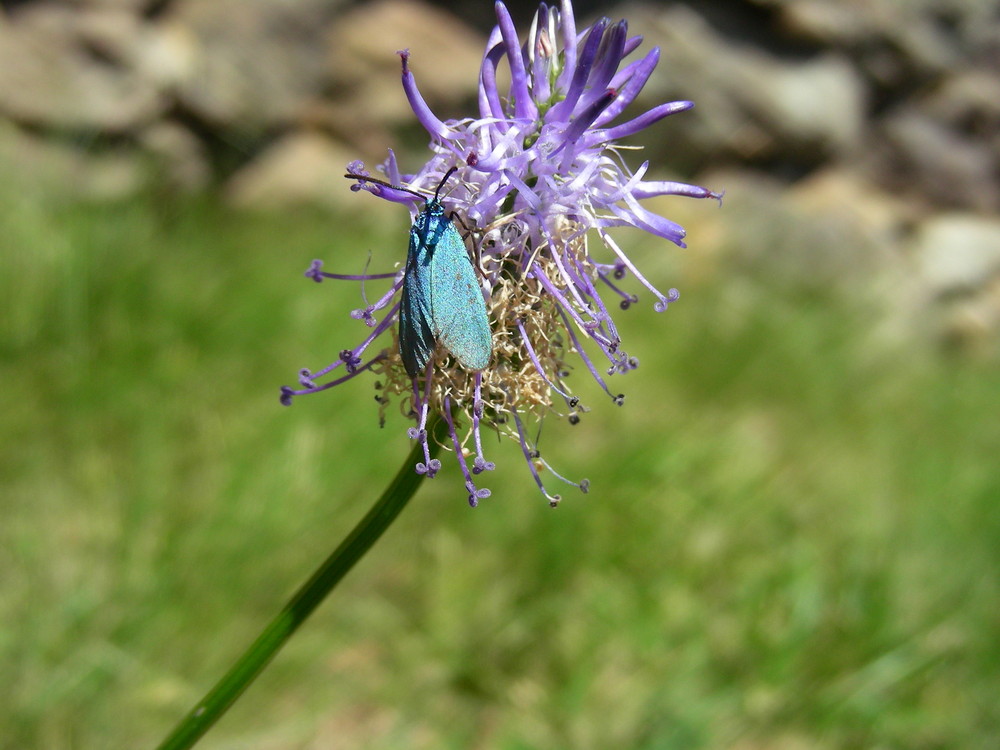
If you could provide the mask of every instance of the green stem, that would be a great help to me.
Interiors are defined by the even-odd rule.
[[[159,746],[158,750],[181,750],[192,747],[197,741],[228,709],[263,670],[296,630],[381,535],[413,496],[422,479],[413,469],[414,464],[423,459],[422,447],[418,442],[393,480],[372,508],[271,622],[229,671],[181,721]],[[436,416],[428,422],[429,442],[432,457],[438,453],[443,420]]]

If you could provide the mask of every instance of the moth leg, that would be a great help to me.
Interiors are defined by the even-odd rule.
[[[466,223],[466,219],[454,211],[451,211],[448,215],[449,220],[460,225],[465,232],[463,236],[464,241],[472,240],[472,249],[470,255],[470,260],[473,266],[479,274],[481,278],[486,279],[486,274],[482,267],[482,255],[481,246],[482,238],[484,233],[475,224],[471,227]],[[468,244],[466,248],[468,251]]]
[[[471,227],[466,223],[466,219],[453,210],[448,215],[449,220],[453,222],[457,222],[468,235],[470,235],[478,233],[478,228],[475,224]]]

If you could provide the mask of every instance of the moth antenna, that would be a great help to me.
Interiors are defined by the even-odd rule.
[[[448,170],[442,178],[435,192],[434,200],[437,201],[439,198],[440,193],[443,187],[452,174],[457,171],[458,167],[454,166]]]
[[[422,199],[427,200],[425,195],[409,188],[399,185],[395,185],[387,181],[381,179],[368,176],[360,175],[349,172],[345,174],[345,178],[352,179],[362,182],[367,182],[381,185],[396,190],[404,191]],[[458,170],[458,167],[452,167],[444,175],[436,188],[434,196],[435,201],[439,200],[440,193],[450,176]]]

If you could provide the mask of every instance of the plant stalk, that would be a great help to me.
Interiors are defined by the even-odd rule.
[[[372,508],[297,592],[227,673],[190,711],[159,746],[157,750],[184,750],[192,747],[205,732],[214,725],[263,670],[299,627],[390,525],[415,493],[423,477],[413,470],[414,463],[423,459],[422,446],[417,443],[392,481]],[[443,420],[435,416],[427,425],[431,455],[438,454]]]

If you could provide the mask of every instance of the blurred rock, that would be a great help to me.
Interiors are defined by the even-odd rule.
[[[54,3],[34,3],[12,14],[9,23],[0,26],[0,114],[29,125],[66,130],[85,130],[121,133],[149,122],[166,111],[167,101],[161,92],[133,70],[119,65],[116,59],[105,57],[81,35],[78,14]],[[126,15],[118,18],[125,28],[132,22]]]
[[[270,210],[297,205],[340,206],[353,194],[344,176],[347,164],[356,156],[344,147],[321,134],[307,131],[288,135],[272,145],[248,165],[231,178],[225,188],[226,198],[234,205],[247,208]]]
[[[934,89],[927,94],[918,105],[926,115],[951,127],[979,138],[986,138],[1000,133],[1000,77],[995,70],[963,67],[952,72]]]
[[[755,91],[748,91],[745,103],[748,109],[755,108],[758,116],[769,124],[779,137],[785,136],[804,146],[816,145],[830,153],[843,154],[857,148],[862,127],[862,115],[864,96],[862,85],[845,59],[836,55],[824,55],[797,65],[774,65],[771,71],[762,71]]]
[[[796,38],[801,38],[827,45],[836,45],[855,44],[865,39],[871,32],[871,25],[862,10],[846,2],[831,2],[827,0],[799,0],[795,2],[778,2],[781,11],[779,21],[785,33]]]
[[[145,12],[156,5],[159,0],[61,0],[66,4],[86,8],[106,9],[127,11],[137,16]]]
[[[204,189],[211,183],[212,173],[205,147],[194,134],[179,124],[168,121],[163,121],[154,124],[138,134],[137,140],[147,156],[151,158],[155,179],[169,188],[183,192],[192,192]]]
[[[367,113],[347,100],[340,101],[318,100],[311,103],[300,115],[300,125],[302,129],[321,132],[354,152],[354,158],[360,159],[373,163],[381,162],[387,155],[387,149],[398,143],[398,134],[389,129],[383,121],[371,119]]]
[[[139,15],[124,8],[99,6],[80,11],[69,16],[72,23],[72,30],[79,42],[92,52],[95,57],[118,64],[126,62],[135,55],[136,49],[142,45],[144,28],[148,26]]]
[[[673,151],[692,147],[704,157],[727,154],[738,159],[760,161],[781,158],[805,166],[814,166],[826,159],[856,150],[861,142],[866,93],[862,82],[845,58],[837,54],[823,54],[804,61],[785,61],[760,49],[726,39],[695,12],[686,6],[655,7],[642,5],[621,9],[634,28],[641,28],[648,45],[660,45],[663,59],[642,95],[647,105],[670,99],[693,99],[698,105],[693,112],[670,122]],[[674,143],[678,129],[681,142]],[[675,164],[676,156],[665,155]]]
[[[773,0],[780,9],[780,23],[789,34],[826,45],[852,49],[863,69],[883,86],[896,86],[915,76],[921,77],[946,71],[961,59],[960,42],[937,18],[937,13],[946,12],[938,3],[932,8],[930,3],[919,0],[903,3],[892,0]]]
[[[423,97],[441,118],[469,115],[468,110],[459,105],[475,101],[478,73],[486,40],[482,35],[436,7],[419,0],[379,0],[358,6],[347,13],[330,30],[329,63],[331,74],[351,106],[373,122],[388,125],[413,122],[412,112],[400,85],[400,59],[396,51],[410,49],[410,66]]]
[[[259,132],[291,123],[304,105],[322,92],[326,83],[327,26],[335,11],[344,4],[341,0],[298,0],[294,2],[275,2],[271,0],[178,0],[171,4],[161,20],[171,38],[178,40],[173,47],[181,57],[175,66],[180,72],[175,93],[183,107],[210,125],[243,132]]]
[[[724,225],[727,237],[721,269],[755,281],[770,290],[809,291],[846,296],[869,297],[883,293],[882,273],[890,273],[899,262],[902,228],[907,217],[905,205],[849,171],[832,168],[800,182],[789,191],[781,182],[747,170],[709,175],[710,185],[727,189],[722,210],[711,220]]]
[[[961,213],[933,216],[920,225],[911,242],[910,252],[921,282],[922,304],[934,334],[948,344],[965,349],[995,349],[1000,331],[1000,219]]]
[[[112,149],[101,151],[81,150],[56,141],[22,132],[15,126],[0,122],[0,173],[18,176],[17,189],[23,194],[37,193],[43,195],[86,201],[116,200],[130,196],[140,190],[147,182],[147,175],[135,153],[127,149]]]
[[[785,194],[786,203],[811,223],[821,226],[842,227],[856,237],[853,246],[837,250],[843,261],[867,274],[877,268],[886,268],[898,261],[901,240],[908,226],[917,214],[917,210],[897,195],[884,191],[876,184],[866,179],[854,169],[847,167],[830,167],[797,182]]]
[[[1000,219],[963,213],[935,215],[923,222],[915,233],[910,251],[920,275],[936,297],[952,295],[981,288],[1000,273]]]
[[[945,343],[964,350],[980,350],[987,354],[995,352],[1000,328],[1000,277],[994,277],[991,281],[968,296],[952,304],[944,317],[941,334]]]
[[[940,205],[988,210],[1000,207],[1000,188],[997,183],[998,158],[988,143],[979,142],[954,131],[938,120],[909,108],[885,119],[882,128],[884,136],[875,146],[874,153],[881,155],[881,161],[875,163],[889,184],[901,190],[912,190],[916,188]]]

